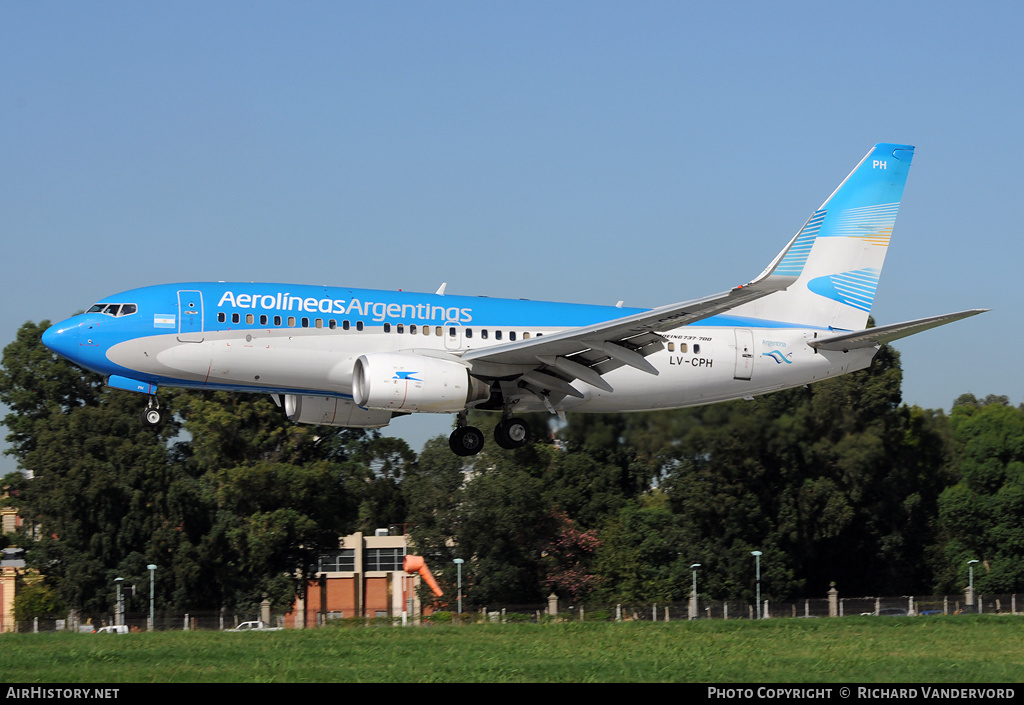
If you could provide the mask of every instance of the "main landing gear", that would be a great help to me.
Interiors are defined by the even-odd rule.
[[[457,455],[464,457],[472,456],[480,452],[484,445],[484,434],[477,428],[468,425],[466,411],[458,413],[456,428],[449,437],[449,444],[452,451]],[[522,447],[530,441],[530,432],[529,427],[524,420],[505,414],[494,430],[494,438],[499,447],[510,450]]]
[[[159,401],[156,395],[150,395],[148,405],[144,412],[143,417],[144,422],[150,426],[157,426],[161,420],[161,414],[159,405]]]

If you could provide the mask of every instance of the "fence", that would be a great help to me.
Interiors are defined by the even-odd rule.
[[[889,597],[821,598],[785,601],[763,600],[761,613],[763,618],[817,618],[863,616],[916,616],[972,614],[1024,615],[1024,603],[1017,594],[993,595],[975,595],[975,605],[967,605],[963,595],[945,596],[909,596]],[[462,615],[440,612],[414,619],[413,624],[474,623],[510,623],[564,621],[675,621],[691,619],[690,602],[650,603],[596,603],[566,604],[552,600],[545,604],[467,607]],[[171,614],[158,612],[154,616],[154,629],[162,631],[223,630],[233,628],[242,622],[257,619],[258,615],[222,611]],[[17,632],[71,631],[89,632],[114,623],[113,614],[86,616],[71,615],[66,620],[42,619],[18,621]],[[758,616],[755,603],[738,600],[716,601],[699,599],[693,619],[753,619]],[[349,626],[383,626],[404,624],[399,614],[385,617],[332,619],[317,620],[320,625]],[[131,631],[146,631],[149,623],[149,613],[127,613],[124,622]],[[284,614],[271,616],[270,626],[284,626]]]

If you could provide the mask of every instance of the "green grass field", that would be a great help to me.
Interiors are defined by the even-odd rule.
[[[111,635],[53,633],[0,635],[0,671],[4,683],[338,682],[670,682],[725,683],[1017,683],[1024,681],[1024,619],[1019,617],[961,616],[913,618],[776,619],[759,622],[735,621],[527,624],[323,629],[259,633],[163,632]]]

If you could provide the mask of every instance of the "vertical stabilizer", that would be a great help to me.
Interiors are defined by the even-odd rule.
[[[730,314],[784,323],[842,330],[858,330],[866,326],[894,225],[914,150],[912,146],[893,144],[877,144],[825,202],[815,212],[762,276],[791,277],[795,280],[787,289],[734,309]]]

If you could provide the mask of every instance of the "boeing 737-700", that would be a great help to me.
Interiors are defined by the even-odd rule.
[[[49,328],[41,339],[48,348],[85,368],[106,376],[107,385],[150,395],[144,419],[155,425],[162,416],[156,394],[160,386],[270,393],[293,422],[367,428],[383,428],[396,414],[457,413],[449,444],[457,455],[472,456],[485,445],[482,431],[466,423],[469,408],[501,412],[494,439],[501,448],[518,448],[529,441],[529,426],[517,415],[526,412],[615,412],[669,409],[749,397],[827,379],[868,367],[881,344],[982,312],[977,309],[866,329],[868,319],[914,151],[910,145],[876,144],[758,277],[723,293],[652,309],[642,309],[446,295],[444,286],[432,294],[301,285],[234,283],[181,283],[143,287],[106,297],[84,312]]]

